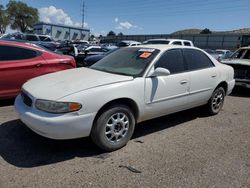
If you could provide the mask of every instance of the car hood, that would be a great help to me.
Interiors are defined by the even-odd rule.
[[[221,61],[221,63],[228,64],[228,65],[232,64],[237,65],[245,65],[250,66],[250,59],[240,59],[234,58],[236,59],[225,59]]]
[[[72,69],[58,72],[34,78],[30,80],[24,84],[22,89],[30,94],[36,98],[50,100],[57,100],[68,95],[74,94],[74,93],[86,90],[100,86],[116,83],[126,81],[133,80],[133,77],[114,74],[104,72],[86,68],[79,68],[77,69]]]

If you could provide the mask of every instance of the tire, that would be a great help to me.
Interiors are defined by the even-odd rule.
[[[107,109],[97,117],[96,121],[94,123],[91,133],[91,137],[93,141],[97,146],[106,151],[113,151],[121,148],[127,144],[127,143],[131,138],[133,134],[135,126],[135,118],[130,108],[124,105],[114,105]]]
[[[210,116],[211,115],[215,115],[219,113],[223,106],[224,102],[225,94],[225,90],[221,87],[217,87],[219,88],[216,88],[207,104],[207,110]]]

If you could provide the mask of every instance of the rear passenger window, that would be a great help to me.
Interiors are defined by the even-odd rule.
[[[165,68],[169,70],[171,74],[180,73],[180,72],[184,72],[185,70],[184,62],[181,50],[179,49],[173,49],[175,50],[170,50],[166,52],[163,54],[155,65],[155,68],[162,67],[160,68]]]
[[[176,41],[171,44],[175,45],[181,45],[183,44],[179,41]]]
[[[0,45],[0,61],[17,60],[21,60],[34,58],[38,56],[39,54],[38,52],[31,50],[18,47],[8,46]]]
[[[195,70],[207,68],[215,66],[214,65],[210,59],[202,52],[198,50],[190,49],[183,49],[184,58],[188,66],[188,69],[191,70]]]
[[[189,42],[184,42],[184,45],[187,46],[191,46],[191,43]]]

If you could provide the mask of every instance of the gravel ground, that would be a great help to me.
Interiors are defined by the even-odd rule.
[[[200,108],[189,110],[142,123],[137,126],[133,138],[126,147],[111,153],[104,153],[95,146],[89,138],[64,141],[57,141],[44,138],[33,133],[19,121],[15,113],[12,101],[0,101],[0,187],[95,187],[217,187],[222,188],[235,187],[250,187],[250,91],[237,88],[232,95],[227,97],[223,109],[218,116],[207,117]]]

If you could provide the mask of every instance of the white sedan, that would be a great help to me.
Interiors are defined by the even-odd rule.
[[[54,139],[68,139],[91,136],[94,142],[101,148],[107,151],[112,151],[123,147],[130,139],[134,131],[135,124],[147,120],[172,113],[195,107],[204,105],[210,114],[217,114],[222,108],[225,96],[231,92],[235,84],[233,68],[218,62],[208,54],[202,50],[194,47],[189,47],[169,45],[144,45],[146,46],[129,47],[120,49],[102,59],[89,68],[82,68],[54,73],[32,79],[23,85],[21,94],[16,98],[15,106],[21,120],[25,124],[32,130],[42,136]]]

